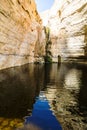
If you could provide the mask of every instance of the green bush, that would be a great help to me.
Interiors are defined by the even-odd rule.
[[[52,58],[48,56],[43,57],[45,58],[45,63],[52,63]]]

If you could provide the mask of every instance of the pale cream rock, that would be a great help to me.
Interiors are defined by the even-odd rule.
[[[0,69],[6,68],[14,66],[21,65],[27,63],[35,62],[36,60],[36,59],[35,55],[37,54],[35,49],[38,48],[40,53],[39,57],[42,63],[43,61],[43,57],[45,53],[44,47],[45,45],[45,41],[44,41],[42,25],[41,24],[42,22],[36,8],[36,5],[34,0],[1,0],[0,3]],[[40,51],[39,47],[43,49]]]
[[[66,59],[66,57],[70,56],[74,57],[81,56],[87,56],[87,22],[87,1],[85,0],[55,0],[55,1],[52,7],[48,12],[47,10],[47,16],[45,11],[41,14],[40,15],[43,21],[43,24],[49,27],[51,32],[51,35],[50,35],[52,43],[52,49],[53,61],[57,61],[57,56],[60,55],[62,56],[62,59]]]

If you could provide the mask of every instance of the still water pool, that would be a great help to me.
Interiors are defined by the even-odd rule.
[[[36,98],[43,90],[44,94],[49,102],[51,109],[54,113],[62,126],[63,130],[86,130],[87,128],[87,67],[86,65],[66,64],[60,64],[62,65],[54,64],[28,64],[20,67],[16,67],[3,70],[0,71],[0,130],[13,130],[17,128],[22,127],[24,122],[24,117],[27,116],[31,115],[33,108],[34,103],[35,105]]]

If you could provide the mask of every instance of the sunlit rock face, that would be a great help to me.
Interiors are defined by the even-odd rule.
[[[55,1],[51,9],[49,10],[48,15],[44,21],[44,19],[45,11],[42,15],[41,13],[41,17],[43,20],[44,26],[46,22],[46,25],[49,26],[51,32],[52,50],[53,60],[56,61],[57,61],[57,56],[60,55],[65,59],[67,58],[65,57],[74,57],[83,56],[87,56],[87,1],[85,0],[55,0]]]
[[[42,56],[43,56],[45,51],[44,50],[45,46],[44,41],[45,43],[45,39],[43,31],[41,24],[42,21],[41,20],[36,9],[36,5],[34,1],[35,0],[1,0],[0,3],[0,69],[9,67],[14,66],[21,65],[27,63],[35,62],[39,60],[39,58],[41,62],[43,60]]]

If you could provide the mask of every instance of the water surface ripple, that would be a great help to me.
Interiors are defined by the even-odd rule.
[[[46,96],[46,97],[49,102],[51,109],[54,113],[62,126],[64,130],[86,130],[87,128],[87,66],[83,65],[69,64],[60,64],[62,65],[54,64],[28,64],[20,67],[16,67],[3,70],[0,71],[0,130],[4,130],[8,128],[8,130],[14,130],[14,129],[22,126],[24,122],[23,118],[26,116],[31,115],[35,102],[36,96],[37,98],[40,93],[40,91],[43,91]]]

